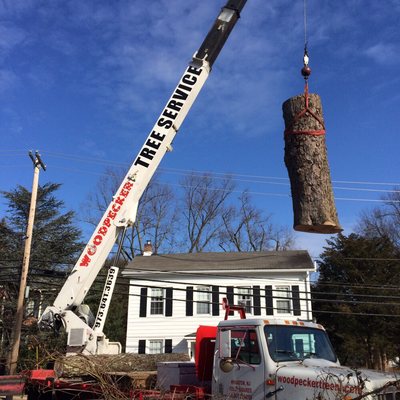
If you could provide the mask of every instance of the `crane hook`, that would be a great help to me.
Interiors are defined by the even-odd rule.
[[[308,52],[306,44],[304,49],[303,64],[303,68],[301,69],[301,73],[305,80],[306,82],[311,73],[311,69],[308,65],[309,61],[309,57]]]

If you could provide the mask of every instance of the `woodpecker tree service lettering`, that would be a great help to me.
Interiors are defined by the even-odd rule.
[[[309,388],[321,389],[325,390],[329,390],[347,394],[354,393],[361,395],[362,393],[362,387],[355,385],[347,384],[343,382],[333,383],[328,381],[311,379],[309,378],[299,378],[295,376],[288,377],[284,376],[278,376],[278,383],[290,384],[296,387],[301,386]]]
[[[98,246],[102,243],[112,223],[115,219],[122,205],[123,205],[133,186],[133,182],[126,182],[118,194],[113,200],[109,207],[108,211],[100,227],[97,231],[92,237],[91,241],[86,247],[84,255],[82,257],[79,265],[82,267],[86,267],[90,264],[92,255],[93,257],[97,251]]]
[[[174,122],[185,103],[194,85],[195,85],[202,70],[189,66],[186,71],[181,80],[159,118],[156,124],[140,152],[133,165],[139,165],[148,168],[156,153],[166,136],[164,133],[157,132],[157,130],[168,130],[174,126]]]
[[[168,146],[174,137],[170,133],[171,127],[176,132],[182,120],[178,117],[181,111],[185,106],[190,94],[198,81],[199,77],[204,70],[189,66],[186,70],[164,109],[153,128],[139,154],[134,162],[134,166],[139,166],[147,168],[150,166],[150,162],[154,159],[164,140]],[[103,220],[99,228],[92,237],[83,254],[79,263],[80,267],[88,267],[91,262],[92,258],[97,252],[112,224],[129,194],[133,184],[131,181],[127,181],[122,188],[109,207]]]

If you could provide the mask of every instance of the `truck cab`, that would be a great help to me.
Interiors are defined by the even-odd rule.
[[[310,322],[269,318],[270,319],[242,319],[221,321],[215,331],[215,346],[213,350],[213,363],[211,381],[211,393],[216,396],[227,396],[232,399],[258,400],[269,399],[282,400],[305,399],[350,399],[357,398],[395,400],[400,399],[400,391],[396,388],[397,378],[391,374],[367,370],[357,370],[341,366],[334,351],[326,332],[321,325]],[[200,363],[196,367],[207,368]]]

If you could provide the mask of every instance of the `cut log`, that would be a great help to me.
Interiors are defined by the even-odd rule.
[[[283,116],[285,123],[285,164],[287,168],[290,180],[294,217],[294,229],[297,231],[328,234],[339,233],[342,229],[339,223],[332,190],[330,172],[328,162],[322,108],[320,97],[316,94],[307,93],[290,98],[283,103]]]
[[[61,357],[56,360],[54,368],[58,377],[74,377],[86,375],[94,377],[99,375],[120,372],[130,373],[134,371],[157,371],[157,363],[169,361],[190,361],[189,355],[182,353],[152,354],[140,354],[128,353],[116,355],[84,355],[80,354],[75,356]]]

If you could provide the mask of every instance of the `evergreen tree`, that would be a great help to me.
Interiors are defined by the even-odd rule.
[[[73,225],[74,211],[62,212],[64,202],[56,198],[55,193],[62,185],[55,183],[48,183],[39,187],[38,191],[31,250],[30,271],[31,284],[35,284],[39,276],[46,270],[67,270],[74,262],[78,252],[82,246],[79,242],[81,231]],[[31,196],[31,192],[19,184],[15,190],[2,193],[7,202],[7,215],[3,218],[4,227],[8,230],[7,235],[9,246],[7,254],[1,254],[1,258],[6,260],[13,268],[20,268],[24,247],[24,243],[29,214]]]
[[[79,240],[81,233],[79,229],[74,226],[74,215],[73,211],[63,212],[64,203],[55,196],[61,185],[54,183],[47,183],[38,187],[37,200],[32,240],[28,280],[27,284],[30,288],[29,299],[26,303],[26,315],[23,323],[22,354],[27,354],[27,350],[24,346],[33,326],[29,317],[36,313],[39,308],[30,309],[29,300],[35,299],[38,306],[38,301],[43,302],[42,308],[47,304],[51,303],[57,294],[60,286],[54,279],[53,274],[58,272],[68,273],[72,266],[82,245]],[[24,245],[30,208],[31,192],[27,189],[19,185],[14,190],[1,192],[7,204],[6,215],[0,218],[0,288],[7,300],[1,304],[2,314],[0,318],[3,322],[7,319],[8,323],[0,326],[1,330],[2,346],[1,353],[6,354],[13,320],[18,292],[24,249]],[[28,351],[30,355],[35,351]],[[21,360],[23,364],[26,360]]]
[[[396,260],[398,255],[392,242],[386,238],[368,238],[354,234],[348,236],[340,235],[327,241],[328,245],[321,256],[318,282],[313,288],[314,311],[318,319],[327,329],[340,359],[348,364],[357,367],[362,366],[373,368],[384,369],[387,360],[394,359],[398,354],[397,338],[400,331],[400,309],[400,303],[395,288],[400,282],[400,263]]]

